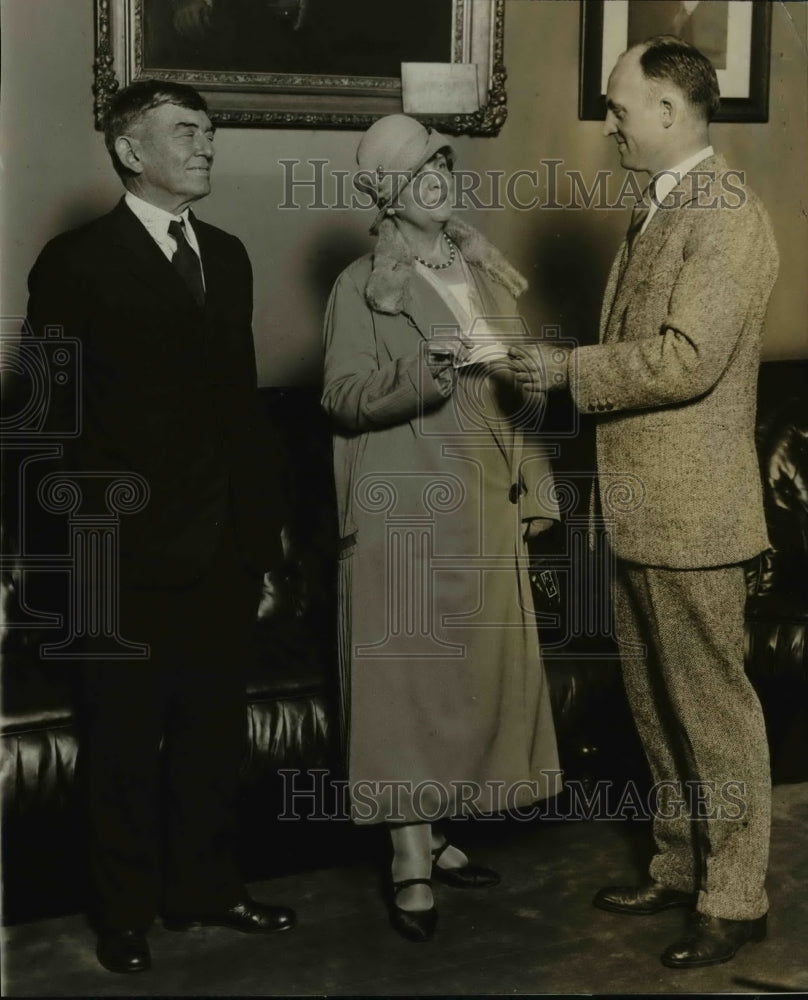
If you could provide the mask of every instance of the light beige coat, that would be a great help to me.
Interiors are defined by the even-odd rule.
[[[438,292],[400,256],[401,246],[383,238],[375,256],[358,259],[337,279],[326,314],[323,406],[333,419],[335,474],[343,548],[340,564],[340,661],[352,815],[359,822],[435,819],[461,812],[525,805],[558,789],[558,760],[546,681],[540,657],[522,536],[525,517],[557,517],[548,458],[510,420],[507,394],[478,372],[435,381],[424,362],[423,351],[433,327],[457,322]],[[515,316],[516,274],[474,230],[454,223],[452,233],[471,268],[487,311],[496,316]]]

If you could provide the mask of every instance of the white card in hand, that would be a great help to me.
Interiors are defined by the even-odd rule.
[[[455,360],[455,367],[459,368],[475,364],[493,364],[507,359],[508,349],[499,341],[493,340],[477,341],[465,350],[462,355]]]

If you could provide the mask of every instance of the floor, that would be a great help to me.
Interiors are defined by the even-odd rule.
[[[256,939],[213,927],[179,935],[155,926],[150,936],[154,969],[133,977],[109,975],[94,962],[94,938],[80,915],[6,928],[3,937],[3,996],[360,996],[471,995],[558,993],[754,993],[808,990],[808,839],[808,784],[776,786],[769,886],[771,908],[768,940],[744,947],[732,963],[701,970],[671,971],[659,964],[658,955],[680,932],[684,916],[679,910],[643,918],[607,914],[591,907],[591,895],[603,882],[636,878],[649,845],[647,823],[592,820],[488,823],[456,828],[455,840],[474,849],[474,860],[497,867],[504,879],[495,889],[460,892],[438,885],[437,894],[440,922],[433,942],[417,946],[398,937],[389,926],[378,892],[378,872],[358,863],[298,873],[250,886],[256,899],[295,905],[300,924],[292,933]]]

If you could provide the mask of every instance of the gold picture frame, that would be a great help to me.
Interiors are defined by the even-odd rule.
[[[320,62],[339,72],[314,72],[318,65],[316,52],[300,49],[299,58],[307,73],[283,65],[287,54],[276,46],[274,56],[267,45],[266,65],[239,65],[245,46],[233,44],[231,64],[211,17],[226,7],[220,0],[95,0],[95,48],[94,83],[96,127],[101,128],[109,100],[119,87],[146,77],[188,83],[200,91],[209,103],[213,123],[218,126],[365,130],[377,117],[402,111],[401,75],[390,75],[392,63],[381,74],[367,71],[372,56],[384,51],[384,44],[359,46],[353,38],[340,55],[338,37],[328,49],[320,45]],[[498,135],[507,115],[503,53],[505,0],[429,0],[421,21],[410,26],[410,48],[405,61],[434,61],[476,64],[480,102],[476,112],[417,117],[449,134]],[[196,4],[196,28],[203,20],[218,46],[207,67],[196,46],[192,58],[159,43],[160,35],[176,28],[178,5]],[[256,0],[254,8],[263,18],[274,14],[278,32],[259,35],[263,40],[285,31],[296,43],[304,34],[293,35],[282,14],[316,17],[318,0],[264,0],[261,8]],[[343,7],[345,17],[360,14],[363,0],[328,0]],[[393,16],[387,26],[358,20],[366,39],[371,31],[400,27]],[[232,19],[250,8],[247,0],[226,10]],[[245,22],[233,26],[249,39],[251,25]],[[319,9],[333,17],[334,7]],[[174,23],[165,20],[173,11]],[[348,27],[342,37],[351,38]],[[383,4],[376,0],[376,12]],[[410,7],[401,16],[412,14]]]

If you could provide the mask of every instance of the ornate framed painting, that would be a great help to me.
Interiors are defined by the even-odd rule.
[[[768,106],[771,30],[771,3],[767,0],[581,0],[579,119],[600,120],[606,116],[605,95],[609,74],[620,53],[629,46],[656,34],[674,34],[693,44],[710,58],[716,69],[721,95],[721,108],[715,120],[729,122],[768,122]]]
[[[334,128],[364,129],[380,116],[402,111],[401,62],[475,64],[477,79],[477,111],[420,117],[441,130],[456,134],[497,135],[507,115],[503,55],[505,0],[355,0],[95,0],[95,124],[100,127],[109,99],[118,87],[143,78],[167,79],[190,84],[202,92],[210,105],[212,121],[219,126]]]

